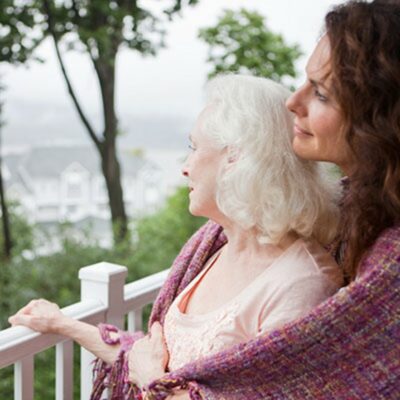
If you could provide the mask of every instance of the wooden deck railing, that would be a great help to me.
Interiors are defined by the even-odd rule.
[[[110,323],[123,328],[126,314],[127,316],[127,330],[132,331],[140,330],[142,326],[142,315],[144,306],[153,302],[166,277],[168,270],[147,277],[125,285],[127,273],[126,267],[108,263],[100,263],[79,269],[79,277],[81,284],[81,301],[62,309],[63,313],[75,319],[93,324],[104,322]],[[51,347],[56,347],[56,400],[73,400],[73,343],[62,336],[36,333],[26,327],[13,327],[0,332],[0,368],[4,368],[10,365],[14,365],[14,400],[34,400],[34,361],[35,355]],[[94,358],[92,354],[81,347],[80,377],[81,381],[81,400],[88,400],[92,386],[92,369],[91,364]]]

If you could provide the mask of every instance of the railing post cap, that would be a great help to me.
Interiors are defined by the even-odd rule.
[[[79,280],[87,280],[101,282],[109,282],[116,279],[126,279],[128,272],[127,267],[111,263],[103,262],[84,267],[79,270]]]

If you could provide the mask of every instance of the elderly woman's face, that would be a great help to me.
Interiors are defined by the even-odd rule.
[[[330,90],[331,83],[329,78],[330,66],[330,47],[328,38],[324,36],[319,42],[309,60],[306,68],[307,80],[304,85],[294,92],[287,102],[287,107],[295,114],[293,147],[296,154],[305,159],[332,162],[336,164],[348,174],[351,167],[351,160],[349,148],[343,133],[343,120],[339,107]]]
[[[182,174],[188,178],[189,193],[190,201],[189,210],[193,215],[206,217],[212,219],[217,220],[220,213],[216,204],[216,189],[217,183],[216,178],[225,156],[225,150],[217,147],[216,145],[203,129],[203,122],[208,112],[212,112],[209,108],[205,108],[199,116],[193,129],[190,135],[190,152],[182,169]]]

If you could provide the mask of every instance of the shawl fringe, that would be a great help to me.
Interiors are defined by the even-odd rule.
[[[102,360],[98,358],[94,361],[93,376],[93,387],[90,400],[101,400],[102,395],[107,388],[110,392],[109,400],[142,400],[142,394],[140,389],[135,385],[129,382],[129,369],[127,356],[134,342],[144,336],[142,332],[137,332],[133,334],[129,334],[121,331],[113,325],[105,324],[99,324],[99,330],[102,338],[105,343],[112,345],[120,344],[121,348],[116,360],[111,366]],[[111,339],[110,332],[119,333],[119,337]]]

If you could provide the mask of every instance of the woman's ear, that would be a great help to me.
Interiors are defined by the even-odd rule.
[[[236,162],[239,158],[239,151],[236,147],[228,146],[227,149],[227,158],[228,164],[232,164]]]

